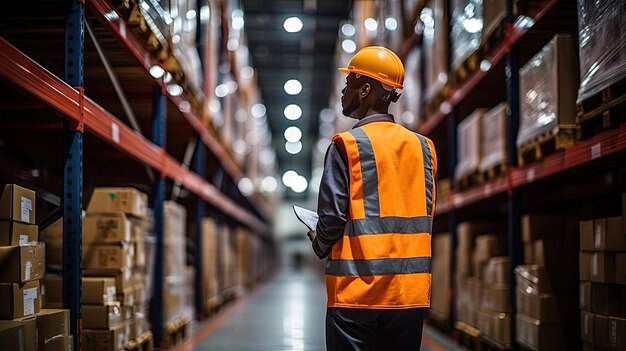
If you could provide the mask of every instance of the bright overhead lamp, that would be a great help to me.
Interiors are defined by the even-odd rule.
[[[200,20],[203,22],[205,22],[209,20],[210,18],[210,7],[207,5],[205,5],[201,7],[200,12]]]
[[[245,79],[251,79],[254,75],[254,70],[253,68],[249,66],[244,66],[246,67],[241,68],[240,73],[241,77]]]
[[[388,30],[393,31],[397,30],[398,24],[396,19],[392,17],[388,17],[385,21],[385,26]]]
[[[347,24],[342,25],[341,30],[342,33],[346,36],[350,37],[354,35],[355,35],[356,31],[355,27],[351,24],[349,23],[345,23]]]
[[[232,19],[232,28],[236,30],[241,30],[244,26],[244,24],[243,11],[239,9],[233,11],[231,15]]]
[[[303,28],[303,24],[299,17],[290,17],[285,20],[283,26],[286,31],[290,33],[294,33],[298,32]]]
[[[167,92],[172,96],[178,96],[182,95],[183,91],[183,88],[177,84],[171,84],[167,86]]]
[[[227,49],[230,51],[236,51],[239,47],[239,40],[236,38],[232,38],[228,40],[227,45]]]
[[[295,95],[299,94],[302,90],[302,85],[299,80],[293,79],[289,79],[291,80],[286,81],[284,85],[284,89],[287,94],[291,95]]]
[[[287,119],[291,120],[295,120],[299,119],[302,115],[302,110],[299,105],[293,104],[289,104],[291,105],[286,106],[284,110],[284,115]]]
[[[288,187],[291,187],[292,181],[298,177],[299,176],[298,173],[293,170],[288,170],[283,174],[282,179],[283,184]]]
[[[277,190],[278,184],[275,178],[271,176],[266,176],[262,181],[262,187],[265,192],[269,192],[269,193],[273,192]]]
[[[285,148],[288,153],[293,155],[297,154],[301,152],[303,147],[302,143],[299,141],[295,142],[291,142],[287,141],[285,144]]]
[[[196,18],[197,14],[195,10],[188,10],[186,14],[186,19],[188,20],[192,20]]]
[[[165,70],[160,66],[158,65],[154,65],[150,67],[149,71],[152,77],[156,78],[157,79],[161,78],[165,74]]]
[[[222,98],[226,96],[229,92],[229,89],[227,85],[225,84],[219,84],[215,89],[215,94],[217,97]]]
[[[371,18],[367,18],[364,22],[364,24],[365,28],[369,31],[376,31],[378,28],[378,23],[375,19]]]
[[[483,24],[482,19],[476,18],[469,18],[463,22],[463,26],[466,31],[473,34],[480,32],[483,28]]]
[[[302,176],[298,175],[292,182],[292,184],[291,188],[294,192],[299,193],[305,192],[308,187],[308,182],[306,178]]]
[[[260,103],[257,103],[253,105],[251,109],[251,113],[255,118],[259,118],[263,117],[266,113],[266,108],[264,104]]]
[[[346,39],[342,41],[342,49],[347,53],[354,53],[356,50],[356,44],[353,40],[349,39]]]
[[[289,142],[295,143],[296,142],[300,141],[302,137],[302,133],[300,129],[299,128],[294,126],[290,126],[285,130],[284,135],[285,139]]]
[[[254,189],[254,184],[251,179],[247,178],[248,177],[244,177],[239,180],[239,181],[237,185],[242,194],[246,196],[250,195],[254,192],[255,188]]]

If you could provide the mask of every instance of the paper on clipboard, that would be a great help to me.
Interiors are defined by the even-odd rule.
[[[306,225],[309,230],[315,231],[317,223],[319,218],[317,213],[313,211],[294,205],[293,207],[295,215],[300,221]]]

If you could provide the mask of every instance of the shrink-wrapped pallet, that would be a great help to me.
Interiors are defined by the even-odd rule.
[[[424,25],[423,44],[426,72],[425,76],[426,90],[426,99],[429,100],[440,90],[447,81],[448,63],[448,22],[447,1],[439,0],[431,0],[423,10],[420,17]]]
[[[481,121],[486,109],[477,109],[469,116],[459,123],[457,130],[458,142],[457,148],[458,156],[458,162],[455,171],[455,182],[458,182],[462,179],[478,171],[482,155],[480,142],[482,133],[481,128]]]
[[[576,62],[576,52],[570,35],[557,34],[547,45],[521,68],[519,73],[520,83],[520,121],[517,146],[529,144],[537,137],[545,133],[557,133],[560,126],[573,126],[575,122],[575,102],[578,83],[578,68]]]
[[[579,102],[598,93],[603,89],[626,78],[626,7],[622,0],[605,0],[601,1],[591,0],[578,0],[578,13],[581,83],[578,98]]]
[[[492,168],[502,164],[506,164],[508,155],[508,127],[508,103],[502,103],[485,113],[482,119],[481,149],[483,152],[479,168],[481,172],[487,171]]]

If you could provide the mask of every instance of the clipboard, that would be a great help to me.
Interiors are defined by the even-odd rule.
[[[319,219],[318,214],[311,210],[307,209],[294,205],[293,209],[296,216],[309,230],[314,231],[316,230],[317,223]]]

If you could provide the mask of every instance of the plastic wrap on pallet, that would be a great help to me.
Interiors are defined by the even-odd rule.
[[[431,0],[428,4],[422,11],[420,18],[424,24],[423,43],[426,71],[426,99],[431,99],[443,86],[447,82],[448,78],[447,74],[448,70],[448,31],[447,2],[442,0]]]
[[[196,0],[174,0],[170,2],[170,14],[172,18],[171,29],[171,37],[173,53],[180,63],[180,66],[184,73],[185,79],[197,87],[201,87],[203,77],[199,55],[196,45],[197,16],[196,9],[197,11]]]
[[[520,81],[520,123],[517,141],[518,146],[526,144],[536,137],[544,133],[558,130],[560,124],[575,124],[575,101],[577,81],[576,53],[570,35],[557,34],[545,47],[525,64],[519,71]]]
[[[482,173],[494,167],[507,162],[508,150],[507,140],[508,110],[508,103],[504,102],[485,113],[482,119],[482,126],[481,147],[483,153],[479,168]]]
[[[462,178],[478,170],[481,159],[481,150],[480,146],[481,134],[481,122],[485,109],[477,109],[469,116],[459,123],[457,131],[458,141],[457,151],[458,153],[458,162],[455,171],[455,181],[458,181]]]
[[[451,7],[450,37],[452,53],[451,52],[452,67],[456,68],[472,53],[476,51],[480,46],[481,38],[481,34],[483,26],[482,11],[482,0],[452,0]]]
[[[579,39],[581,83],[578,98],[579,102],[591,97],[612,84],[626,78],[626,3],[621,0],[578,0]]]
[[[138,2],[140,12],[146,21],[146,23],[152,32],[163,47],[167,47],[167,40],[170,35],[169,25],[173,22],[167,11],[168,10],[161,5],[163,1],[151,0],[142,0]]]

